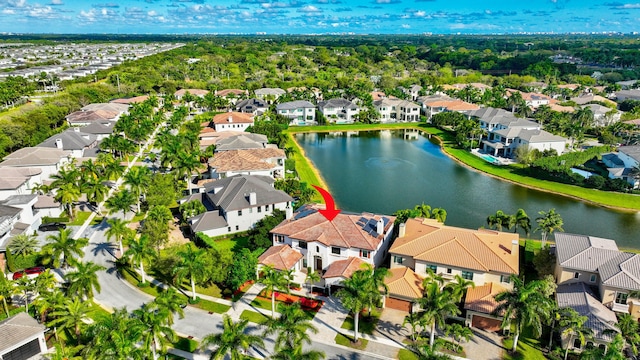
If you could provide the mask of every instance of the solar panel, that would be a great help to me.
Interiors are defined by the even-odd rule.
[[[310,215],[311,214],[315,212],[315,210],[313,209],[308,209],[300,212],[295,216],[294,215],[294,220],[297,220],[305,217]]]

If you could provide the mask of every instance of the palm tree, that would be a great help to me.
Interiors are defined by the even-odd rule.
[[[359,333],[358,329],[359,323],[359,317],[362,310],[366,308],[370,301],[370,296],[363,290],[367,289],[369,280],[364,271],[358,270],[353,273],[350,279],[345,279],[342,283],[342,288],[335,295],[341,302],[343,306],[353,314],[354,324],[354,342],[357,342]]]
[[[197,169],[200,164],[198,159],[193,153],[184,151],[180,151],[177,155],[176,160],[174,165],[174,169],[176,176],[180,178],[184,178],[187,184],[187,189],[190,194],[191,190],[191,176],[193,172]]]
[[[417,300],[424,311],[421,313],[424,323],[430,327],[430,335],[429,346],[433,348],[435,341],[435,333],[438,326],[443,327],[448,316],[460,314],[460,311],[456,304],[457,296],[453,294],[452,288],[442,287],[440,282],[426,277],[423,284],[423,297]]]
[[[23,276],[16,281],[17,286],[13,288],[13,293],[20,295],[23,300],[24,298],[26,312],[29,313],[29,301],[34,293],[35,287],[35,282],[27,276]]]
[[[431,216],[431,208],[430,206],[423,203],[414,207],[415,217],[426,218],[430,218]]]
[[[202,340],[201,348],[205,349],[212,345],[218,346],[211,356],[211,360],[221,360],[228,354],[232,360],[240,360],[244,359],[243,353],[252,347],[263,348],[264,344],[263,339],[259,336],[246,334],[245,330],[248,324],[248,320],[241,320],[234,322],[226,313],[223,317],[223,332],[216,334],[209,334]]]
[[[318,282],[322,279],[321,278],[318,272],[314,271],[313,271],[311,267],[307,267],[307,273],[305,279],[305,281],[309,286],[308,290],[310,294],[311,293],[313,285],[313,284]]]
[[[379,267],[374,269],[370,264],[366,264],[365,269],[360,271],[365,271],[365,275],[368,279],[368,282],[366,292],[369,297],[368,309],[369,317],[371,314],[372,307],[376,307],[380,306],[384,296],[388,293],[389,289],[384,280],[387,277],[391,276],[391,274],[387,268]]]
[[[427,344],[415,344],[408,347],[414,354],[418,360],[448,360],[453,359],[449,356],[444,354],[437,353],[432,347]]]
[[[626,313],[618,313],[618,322],[615,326],[617,327],[622,338],[624,342],[623,347],[624,349],[628,345],[634,355],[638,355],[638,346],[640,346],[640,323],[636,320],[630,314]],[[605,332],[613,334],[618,334],[618,332],[614,330],[605,330]]]
[[[599,347],[592,347],[584,350],[580,355],[580,360],[625,360],[626,358],[623,353],[624,346],[624,342],[623,338],[621,334],[616,334],[613,340],[607,346],[606,350],[602,349]]]
[[[151,174],[149,168],[145,166],[144,167],[136,166],[130,169],[124,176],[124,181],[129,187],[134,196],[137,201],[137,213],[141,212],[140,211],[140,206],[141,198],[145,193],[151,179]]]
[[[457,323],[455,323],[445,327],[445,333],[447,336],[451,336],[454,340],[459,350],[460,346],[460,342],[464,339],[465,342],[468,342],[473,335],[473,331],[469,327],[461,325]]]
[[[569,335],[565,351],[564,358],[566,360],[570,346],[572,346],[574,337],[577,336],[580,340],[581,345],[585,343],[585,338],[592,336],[593,330],[585,326],[588,320],[588,316],[581,316],[577,311],[572,308],[562,308],[560,311],[559,325],[562,329],[562,335]]]
[[[139,267],[141,273],[142,283],[146,283],[146,274],[144,270],[144,262],[156,256],[156,254],[153,248],[150,244],[150,240],[148,236],[143,235],[136,239],[132,239],[129,244],[128,248],[124,254],[125,258],[130,259],[133,263],[137,263]]]
[[[446,221],[447,213],[445,209],[441,208],[434,208],[431,213],[431,217],[437,221],[441,223],[443,223]]]
[[[471,280],[464,279],[460,274],[456,274],[453,282],[451,282],[446,285],[446,289],[450,291],[451,295],[454,297],[454,301],[459,302],[461,301],[466,291],[470,287],[475,289],[475,283]]]
[[[38,245],[38,241],[34,236],[24,233],[15,236],[11,239],[8,246],[8,250],[14,255],[24,256],[29,255],[35,253]]]
[[[11,297],[14,291],[14,287],[13,283],[8,280],[5,276],[0,276],[0,300],[2,300],[4,310],[8,318],[9,316],[9,312],[7,304],[7,299],[11,299]]]
[[[66,346],[60,343],[56,343],[54,346],[54,352],[46,355],[46,358],[50,360],[82,360],[82,357],[77,355],[83,347],[82,345],[74,346],[66,345]]]
[[[173,273],[177,276],[177,281],[180,285],[185,277],[189,277],[192,291],[192,301],[196,301],[196,291],[195,286],[197,282],[206,280],[206,252],[202,249],[198,249],[194,250],[194,247],[188,244],[185,249],[177,252],[177,254],[179,261],[173,269]]]
[[[67,298],[65,294],[57,288],[52,291],[43,293],[34,301],[34,305],[40,315],[40,322],[45,323],[48,314],[51,310],[56,309],[63,307]]]
[[[184,317],[184,311],[183,309],[184,301],[181,294],[180,294],[172,287],[170,287],[160,293],[153,301],[155,307],[161,311],[167,311],[167,321],[168,325],[173,325],[174,321],[174,314],[178,314],[181,318]]]
[[[83,254],[83,249],[88,243],[88,239],[84,238],[74,239],[71,235],[71,231],[70,227],[65,229],[60,229],[58,235],[51,235],[47,236],[48,243],[42,247],[43,252],[46,256],[44,257],[43,262],[53,264],[54,267],[59,267],[61,266],[66,269],[69,264],[75,263],[75,256],[79,256]]]
[[[139,346],[145,328],[138,318],[131,317],[124,307],[121,309],[117,309],[111,314],[103,316],[99,316],[87,331],[87,338],[91,338],[91,342],[85,349],[85,354],[88,358],[111,359],[144,359],[146,355],[146,349]]]
[[[124,254],[123,244],[122,241],[125,237],[133,235],[133,230],[127,227],[128,221],[117,218],[109,218],[106,223],[110,226],[105,233],[109,241],[112,237],[118,242],[121,256]]]
[[[325,353],[320,351],[314,350],[304,351],[303,347],[299,346],[295,347],[287,345],[288,346],[283,347],[278,350],[272,355],[270,359],[275,360],[320,360],[325,358]]]
[[[76,270],[72,272],[67,273],[65,277],[69,285],[67,291],[69,295],[81,297],[83,300],[92,299],[94,295],[93,290],[97,291],[99,293],[101,289],[97,273],[99,271],[105,270],[106,268],[91,262],[78,262],[76,265]]]
[[[513,285],[513,289],[502,292],[494,296],[495,300],[499,303],[494,313],[503,316],[502,328],[508,327],[513,323],[513,329],[514,335],[512,352],[516,353],[519,337],[525,325],[532,327],[535,336],[541,335],[543,319],[548,318],[550,311],[553,307],[553,300],[549,297],[548,290],[554,288],[549,285],[548,279],[532,281],[526,284],[523,280],[512,274],[511,281]]]
[[[73,203],[79,199],[81,195],[80,188],[76,184],[72,183],[64,183],[58,187],[56,192],[54,196],[55,201],[59,202],[64,208],[69,217],[73,219],[74,215],[73,208]]]
[[[417,328],[421,325],[422,321],[422,320],[421,316],[417,313],[413,312],[411,312],[404,318],[402,326],[404,327],[409,326],[411,329],[411,337],[414,342],[416,341],[416,332]]]
[[[165,206],[161,205],[157,205],[151,207],[148,212],[147,217],[147,221],[155,221],[159,223],[166,224],[173,219],[173,215],[170,209]]]
[[[127,189],[123,189],[123,190],[116,192],[112,197],[107,200],[106,204],[107,208],[113,212],[122,211],[124,217],[131,210],[131,206],[136,203],[136,199],[133,193]]]
[[[495,214],[487,217],[487,222],[490,228],[495,227],[498,231],[502,231],[504,227],[510,229],[513,225],[513,217],[505,213],[501,210],[497,210]]]
[[[547,236],[557,230],[560,231],[564,231],[562,227],[563,223],[563,220],[560,215],[556,212],[554,207],[547,212],[543,211],[538,212],[540,216],[536,219],[538,226],[535,231],[541,230],[542,248],[544,248],[546,244]]]
[[[303,343],[311,344],[311,340],[309,333],[317,334],[318,330],[314,327],[306,314],[302,309],[300,303],[295,303],[290,305],[279,304],[278,309],[280,316],[277,318],[271,318],[264,324],[267,328],[263,334],[265,338],[275,333],[278,333],[275,343],[275,348],[280,349],[284,347],[297,347],[303,345]]]
[[[76,297],[71,300],[67,300],[65,304],[50,314],[56,318],[50,322],[50,325],[55,326],[59,325],[64,329],[74,330],[77,343],[80,343],[81,328],[90,321],[90,317],[88,315],[91,310],[91,306],[89,302],[80,300],[80,298]]]
[[[98,214],[102,213],[100,204],[104,201],[110,189],[103,183],[102,179],[91,177],[84,182],[82,186],[82,190],[86,195],[88,201],[95,203]]]
[[[288,280],[283,273],[275,269],[272,266],[268,265],[262,268],[262,276],[258,280],[261,284],[265,285],[266,291],[271,294],[272,310],[272,318],[276,317],[275,316],[275,295],[276,291],[284,291],[289,293]]]
[[[141,308],[134,311],[133,316],[139,319],[144,328],[143,337],[144,346],[151,349],[153,359],[157,359],[157,352],[159,351],[164,352],[168,343],[175,341],[176,337],[176,334],[170,326],[168,322],[169,311],[156,309],[153,305],[144,304]]]
[[[531,228],[531,226],[530,219],[526,213],[523,209],[518,209],[515,215],[514,216],[514,233],[517,232],[518,227],[519,227],[524,230],[526,235],[529,236]]]

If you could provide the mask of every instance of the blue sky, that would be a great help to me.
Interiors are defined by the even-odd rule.
[[[252,33],[263,32],[269,34],[324,33],[392,34],[397,33],[462,33],[466,34],[540,32],[595,32],[616,31],[625,32],[640,31],[640,2],[595,1],[591,0],[532,0],[528,1],[480,0],[244,0],[82,0],[0,0],[0,32],[61,33]]]

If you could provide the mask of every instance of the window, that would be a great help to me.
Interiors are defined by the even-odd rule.
[[[393,256],[393,263],[396,264],[402,264],[404,260],[404,258],[400,256]]]
[[[301,249],[307,249],[307,242],[303,241],[299,241],[298,244]]]
[[[308,263],[306,258],[303,258],[302,260],[302,264],[303,268],[307,268],[308,267]]]
[[[284,243],[284,236],[282,235],[274,235],[275,241],[277,243]]]
[[[462,278],[468,280],[473,280],[473,272],[467,271],[462,271],[461,274]]]
[[[319,246],[316,246],[316,252],[319,252]]]
[[[447,274],[452,274],[452,269],[451,268],[447,268],[446,271]]]
[[[237,224],[235,227],[236,232],[237,231],[239,231],[239,227]]]
[[[430,270],[434,273],[438,272],[437,271],[437,266],[435,265],[427,265],[426,268],[428,270]]]
[[[238,210],[238,216],[242,216],[242,210]]]
[[[501,275],[500,280],[501,283],[507,283],[507,284],[511,282],[511,277],[508,275]]]
[[[589,281],[593,283],[596,282],[597,276],[594,274],[593,274],[590,276],[590,280]]]
[[[371,256],[371,252],[367,250],[360,250],[360,256],[364,258],[370,258]]]
[[[580,275],[580,274],[579,272],[575,272],[574,275],[573,279],[574,277],[574,279],[578,279]]]
[[[333,254],[340,255],[341,253],[341,249],[338,247],[332,247],[331,249],[331,253]]]
[[[261,208],[262,210],[261,206],[258,206],[257,208],[257,212],[260,213],[261,213]]]
[[[231,227],[228,227],[228,232],[231,232]]]
[[[581,342],[579,338],[576,338],[574,341],[573,346],[574,348],[579,349],[581,348]]]
[[[625,305],[627,304],[628,293],[617,292],[616,294],[615,303]]]

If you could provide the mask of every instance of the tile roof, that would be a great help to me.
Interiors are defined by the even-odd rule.
[[[84,133],[93,134],[112,134],[114,129],[115,122],[107,121],[102,122],[93,122],[85,126],[80,127],[80,131]]]
[[[254,92],[256,96],[261,95],[282,95],[286,93],[286,91],[282,89],[278,88],[262,88],[260,89],[256,89]]]
[[[0,353],[1,353],[17,344],[30,339],[44,333],[45,329],[45,326],[38,323],[35,319],[31,318],[28,314],[21,312],[14,316],[1,321],[0,322],[0,334],[4,334],[0,338]]]
[[[332,262],[328,267],[325,272],[322,276],[322,278],[332,278],[337,277],[350,278],[354,272],[358,270],[363,269],[363,265],[367,263],[359,258],[353,257],[349,257],[348,259],[340,260]]]
[[[179,89],[181,90],[177,90],[174,94],[174,96],[179,97],[185,96],[188,91],[191,95],[198,96],[203,96],[209,93],[209,91],[208,90],[198,89]]]
[[[300,108],[315,108],[315,105],[308,101],[304,100],[295,100],[297,101],[293,101],[282,103],[276,105],[276,110],[292,110]]]
[[[389,289],[388,293],[390,297],[400,297],[406,299],[417,299],[422,297],[423,291],[423,279],[410,268],[406,267],[397,267],[389,270],[391,275],[383,280]]]
[[[62,141],[62,146],[63,150],[82,150],[89,147],[95,146],[97,139],[96,135],[80,132],[78,127],[67,130],[63,132],[52,136],[40,143],[37,147],[57,148],[57,141],[58,139]]]
[[[243,123],[247,123],[254,124],[253,115],[249,113],[235,112],[226,112],[219,114],[215,115],[212,120],[212,123],[217,124]]]
[[[427,102],[423,102],[426,106],[444,108],[450,111],[471,111],[481,109],[478,105],[473,104],[457,99],[452,100],[439,100]]]
[[[0,170],[0,190],[13,190],[18,188],[24,184],[33,176],[41,174],[42,170],[38,168],[14,167],[2,167]]]
[[[25,147],[14,152],[6,156],[3,162],[0,163],[0,166],[18,166],[22,167],[27,166],[32,166],[53,165],[58,163],[61,159],[66,158],[72,153],[70,151],[39,147]]]
[[[209,211],[204,213],[188,219],[191,229],[193,233],[202,232],[210,230],[224,228],[228,227],[228,224],[225,218],[217,211]]]
[[[293,200],[290,196],[280,190],[276,190],[272,185],[274,181],[272,178],[266,176],[246,175],[237,175],[212,182],[205,185],[206,195],[211,203],[227,211],[240,210],[255,206],[268,205],[289,202]],[[257,202],[254,206],[249,204],[249,193],[256,192],[256,198]]]
[[[38,195],[38,200],[34,206],[35,209],[56,208],[60,208],[60,204],[56,202],[53,196],[45,195]]]
[[[217,152],[224,151],[232,150],[251,149],[260,149],[265,148],[268,143],[268,139],[266,135],[249,133],[242,133],[240,134],[234,134],[231,136],[220,138],[215,143]]]
[[[319,102],[318,104],[318,108],[322,110],[324,110],[324,108],[344,108],[355,109],[359,108],[350,101],[346,99],[340,98],[335,98],[325,101]]]
[[[328,221],[318,210],[325,207],[321,205],[308,205],[300,208],[291,219],[286,219],[274,228],[270,233],[284,235],[296,240],[310,242],[316,241],[328,246],[333,246],[345,248],[355,248],[367,250],[376,250],[382,241],[384,236],[392,229],[395,216],[377,215],[368,213],[356,214],[340,213],[332,221]],[[376,230],[377,224],[381,219],[384,224],[384,234],[378,234]]]
[[[246,99],[239,102],[235,105],[235,109],[238,111],[245,112],[252,112],[258,109],[264,108],[265,109],[269,107],[269,106],[265,101],[255,98],[249,98],[251,99]]]
[[[557,287],[556,294],[556,298],[559,308],[570,307],[577,311],[582,316],[587,316],[588,319],[585,325],[593,331],[594,339],[608,341],[613,340],[615,332],[619,331],[615,325],[617,321],[615,313],[600,302],[597,298],[592,290],[588,288],[585,284],[581,283],[562,284]],[[613,334],[609,332],[613,330]]]
[[[640,162],[640,145],[633,145],[629,146],[622,146],[618,148],[618,152],[625,154],[635,160]]]
[[[225,97],[229,95],[230,94],[237,96],[244,94],[248,92],[247,90],[235,89],[222,89],[224,90],[219,90],[215,92],[215,94],[216,96]]]
[[[123,98],[117,99],[110,101],[110,103],[125,104],[136,104],[141,103],[149,99],[149,95],[142,95],[144,96],[139,96],[128,98]]]
[[[102,110],[88,110],[84,111],[77,111],[70,114],[65,117],[69,123],[81,123],[103,121],[112,121],[121,113],[116,111]]]
[[[436,264],[440,264],[486,272],[492,271],[507,274],[519,274],[519,252],[512,254],[512,241],[516,241],[520,238],[518,234],[482,229],[476,230],[447,226],[432,219],[423,219],[417,218],[406,221],[405,236],[401,238],[397,238],[389,250],[389,253],[413,257],[414,259]]]
[[[608,261],[617,257],[620,253],[614,240],[605,239],[592,236],[581,235],[566,233],[555,233],[554,236],[556,244],[556,251],[558,262],[561,267],[592,272],[596,272],[601,265]]]
[[[631,290],[640,290],[640,254],[634,254],[625,252],[621,252],[619,255],[599,266],[598,271],[603,285]]]
[[[250,171],[267,170],[275,168],[279,166],[277,163],[268,161],[269,159],[278,158],[286,158],[284,150],[269,148],[260,148],[258,149],[230,150],[216,153],[214,157],[210,159],[208,163],[210,167],[215,168],[218,173],[233,171]]]
[[[464,309],[487,314],[492,314],[496,309],[499,304],[494,297],[496,295],[507,290],[507,289],[496,283],[490,282],[480,286],[478,286],[467,289],[467,292],[465,300]]]
[[[117,114],[122,113],[128,110],[129,106],[127,104],[109,103],[94,103],[85,106],[80,110],[85,111],[97,111],[101,110],[103,111],[114,112]]]
[[[272,246],[268,249],[258,258],[259,264],[265,265],[269,265],[278,270],[282,271],[291,269],[304,256],[298,251],[293,249],[288,245],[280,245],[276,246]]]
[[[555,135],[543,130],[533,129],[535,130],[527,129],[522,129],[517,136],[519,138],[525,140],[530,143],[555,142],[566,142],[567,140],[561,136]]]

